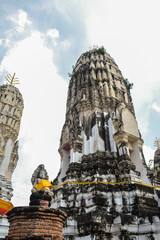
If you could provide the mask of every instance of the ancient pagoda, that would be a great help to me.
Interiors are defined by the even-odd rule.
[[[59,186],[54,189],[54,195],[52,203],[52,207],[60,207],[64,209],[68,216],[64,231],[65,240],[120,240],[137,240],[160,239],[160,225],[159,196],[160,188],[153,186],[153,175],[147,167],[143,153],[143,141],[139,132],[132,100],[130,90],[132,86],[127,79],[124,78],[113,58],[102,48],[94,49],[81,55],[76,64],[71,75],[71,79],[69,84],[66,115],[66,119],[62,131],[59,150],[61,158],[61,165],[59,173],[53,184]]]
[[[17,140],[20,128],[20,124],[23,110],[24,106],[22,96],[18,89],[13,85],[19,82],[15,78],[15,73],[12,78],[11,74],[6,77],[10,84],[5,84],[0,86],[0,199],[7,201],[11,201],[11,197],[13,196],[12,191],[13,191],[11,181],[12,176],[13,172],[16,167],[18,159],[18,146],[19,144]],[[0,215],[0,239],[4,238],[8,233],[8,226],[9,226],[6,215]]]

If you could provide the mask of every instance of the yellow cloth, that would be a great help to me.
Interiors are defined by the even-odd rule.
[[[47,180],[41,180],[37,185],[36,183],[35,188],[39,189],[37,190],[46,189],[46,191],[48,186],[48,188],[52,188],[52,184]]]

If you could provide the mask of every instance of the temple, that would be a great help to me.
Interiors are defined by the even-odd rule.
[[[143,153],[143,143],[136,119],[134,108],[130,92],[131,85],[127,79],[124,78],[113,58],[103,48],[96,48],[81,55],[76,64],[71,75],[71,79],[69,84],[67,104],[66,109],[66,119],[62,131],[60,142],[59,152],[61,157],[61,166],[57,177],[53,182],[54,185],[61,185],[53,189],[54,196],[50,207],[58,208],[62,208],[68,215],[64,230],[64,235],[66,240],[101,240],[105,239],[110,240],[126,240],[137,239],[141,240],[154,239],[160,239],[160,213],[159,208],[160,184],[160,180],[153,181],[153,174],[149,169],[146,164]],[[159,149],[155,158],[155,163],[159,158]],[[157,188],[152,185],[156,183]],[[156,165],[159,171],[159,164]]]
[[[13,172],[16,167],[18,159],[18,140],[17,140],[19,132],[21,119],[24,106],[23,103],[23,99],[21,94],[17,88],[11,84],[0,85],[0,199],[7,201],[11,201],[12,193],[13,189],[12,188],[11,180]],[[6,215],[0,215],[0,239],[3,239],[8,233],[8,223]]]

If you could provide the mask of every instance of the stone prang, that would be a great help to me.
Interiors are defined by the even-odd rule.
[[[0,198],[6,201],[10,201],[13,194],[12,195],[13,188],[12,190],[11,180],[13,172],[16,167],[18,159],[18,140],[17,140],[19,132],[22,114],[24,106],[23,101],[22,95],[16,87],[12,85],[5,84],[5,85],[0,86]],[[6,216],[0,216],[0,238],[4,238],[7,234],[8,228],[8,224]]]
[[[66,119],[62,131],[60,142],[59,152],[61,157],[61,166],[58,175],[53,184],[59,184],[68,183],[54,188],[54,195],[51,206],[56,208],[60,207],[65,210],[68,216],[64,231],[65,240],[107,240],[137,240],[160,239],[160,230],[159,189],[152,187],[152,175],[146,164],[143,153],[143,141],[139,132],[130,91],[132,84],[122,76],[122,74],[114,60],[103,48],[94,49],[81,55],[76,64],[72,72],[68,92],[66,115]],[[68,182],[78,182],[75,184]]]

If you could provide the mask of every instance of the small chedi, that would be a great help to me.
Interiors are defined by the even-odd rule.
[[[154,176],[154,183],[152,173],[146,164],[143,153],[143,143],[136,119],[132,100],[130,90],[132,86],[127,79],[124,78],[120,70],[112,57],[102,48],[92,50],[82,54],[78,60],[72,72],[68,90],[68,94],[66,114],[66,119],[62,131],[60,142],[59,152],[61,157],[61,166],[57,177],[53,183],[59,185],[54,190],[54,195],[51,206],[56,208],[61,207],[67,214],[67,220],[64,229],[64,235],[66,240],[136,240],[160,239],[160,187],[160,179]],[[155,156],[155,165],[158,161],[157,172],[159,171],[159,149]],[[152,186],[156,184],[157,187]]]
[[[0,86],[0,199],[6,201],[10,201],[13,194],[12,195],[13,188],[12,190],[11,180],[13,172],[16,167],[18,159],[18,140],[17,140],[19,132],[22,114],[24,106],[22,96],[18,89],[13,85],[15,82],[15,73],[11,80],[12,80],[9,84],[5,84]],[[4,238],[7,234],[8,230],[8,222],[6,216],[0,215],[0,239]]]
[[[59,209],[54,209],[47,206],[49,205],[44,203],[50,202],[51,198],[49,188],[51,184],[48,180],[48,175],[42,163],[33,173],[31,181],[34,187],[33,186],[31,197],[30,206],[22,207],[16,207],[7,213],[8,220],[10,224],[9,233],[7,239],[8,240],[49,240],[53,239],[54,240],[63,240],[63,234],[62,236],[63,227],[66,217],[65,213]]]

